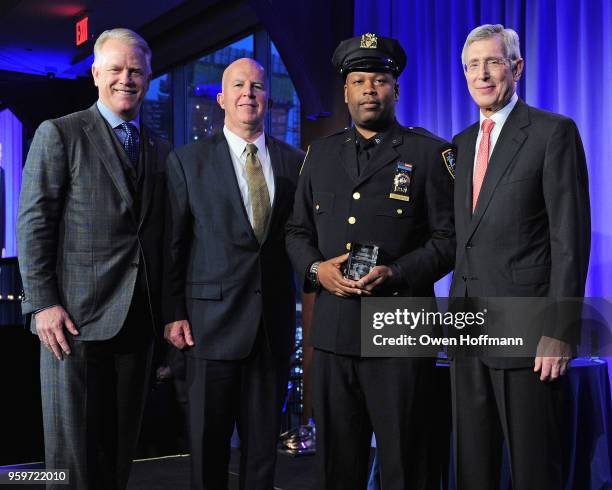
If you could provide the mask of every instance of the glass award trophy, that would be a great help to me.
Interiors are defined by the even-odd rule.
[[[379,252],[379,247],[375,245],[367,245],[354,243],[352,245],[347,263],[345,276],[349,279],[357,281],[369,273],[377,264]]]

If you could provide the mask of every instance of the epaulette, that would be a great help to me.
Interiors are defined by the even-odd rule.
[[[327,141],[328,139],[336,137],[344,134],[352,128],[350,127],[345,127],[343,129],[322,137],[320,137],[315,140],[309,145],[300,170],[300,175],[301,175],[309,155],[311,148],[313,145],[317,146],[319,142]]]
[[[405,130],[432,140],[441,145],[439,149],[440,155],[446,169],[452,178],[455,179],[456,158],[455,149],[450,143],[434,134],[424,128],[411,126],[409,127],[404,127]]]
[[[338,131],[330,134],[321,138],[322,139],[327,139],[336,136],[344,134],[348,131],[352,129],[350,126],[348,127],[346,127],[341,130]]]
[[[404,129],[408,130],[408,131],[434,140],[440,143],[447,143],[445,140],[427,130],[427,129],[420,127],[408,126],[410,127],[404,127]]]

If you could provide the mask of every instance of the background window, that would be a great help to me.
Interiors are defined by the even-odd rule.
[[[170,74],[164,74],[152,80],[148,91],[142,105],[142,115],[144,124],[157,136],[171,142],[173,141],[172,120],[173,116],[172,109],[172,91],[171,78]]]
[[[218,105],[216,99],[217,94],[221,92],[221,81],[223,72],[230,63],[239,58],[248,57],[252,58],[254,53],[254,36],[250,35],[225,47],[203,57],[185,66],[186,96],[186,126],[187,142],[191,142],[221,130],[223,126],[224,112]]]
[[[270,127],[271,135],[296,147],[300,148],[300,103],[297,93],[286,68],[274,44],[275,43],[271,43],[271,96],[273,103],[271,111],[271,125]]]

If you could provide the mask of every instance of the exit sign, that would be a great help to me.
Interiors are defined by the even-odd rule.
[[[80,46],[88,41],[88,17],[84,17],[76,23],[76,46]]]

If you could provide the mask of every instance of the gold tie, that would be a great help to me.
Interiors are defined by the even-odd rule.
[[[256,154],[259,148],[254,144],[250,143],[246,145],[247,158],[246,156],[246,177],[251,203],[253,218],[253,230],[260,244],[263,240],[265,231],[271,208],[269,194],[261,164]]]

